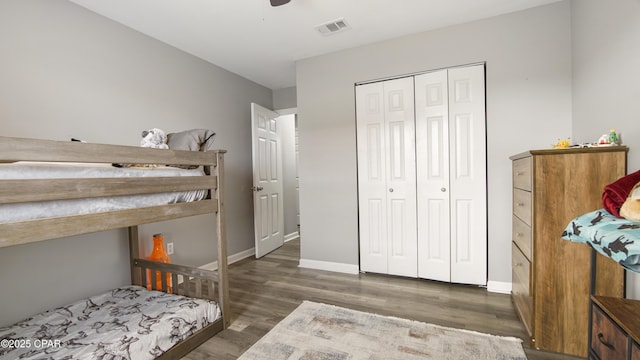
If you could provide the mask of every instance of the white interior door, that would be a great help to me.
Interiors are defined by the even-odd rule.
[[[416,216],[414,111],[413,78],[405,78],[357,86],[356,93],[357,127],[360,242],[361,270],[365,271],[417,277],[417,239]]]
[[[447,282],[451,279],[450,219],[449,153],[449,110],[447,69],[435,72],[415,76],[416,131],[417,173],[418,233],[418,277]]]
[[[251,107],[252,120],[253,162],[253,186],[255,242],[256,257],[261,257],[283,245],[284,237],[283,194],[282,161],[281,146],[277,123],[278,114],[252,102]]]
[[[450,164],[451,210],[451,282],[481,285],[486,285],[487,271],[487,212],[486,131],[484,65],[471,66],[449,69]]]

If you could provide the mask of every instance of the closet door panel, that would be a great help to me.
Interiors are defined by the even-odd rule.
[[[450,226],[449,222],[450,202],[449,179],[449,123],[447,70],[434,72],[415,76],[416,136],[417,205],[418,229],[418,277],[442,281],[450,282]]]
[[[416,194],[415,149],[414,78],[402,78],[383,82],[385,104],[386,139],[387,147],[387,208],[388,268],[387,274],[417,277],[417,252]]]
[[[356,87],[357,134],[358,148],[358,172],[360,237],[361,271],[384,273],[388,272],[387,259],[387,218],[386,155],[386,125],[384,119],[384,95],[382,83],[374,83]]]
[[[449,103],[451,155],[450,191],[452,204],[455,208],[451,213],[451,237],[452,247],[451,282],[482,285],[486,285],[487,262],[486,185],[486,139],[484,65],[449,69]]]

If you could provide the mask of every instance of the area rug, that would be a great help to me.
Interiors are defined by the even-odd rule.
[[[526,360],[520,339],[509,337],[501,337],[470,331],[450,328],[414,321],[361,312],[335,306],[305,301],[241,356],[240,360],[262,359],[267,360],[392,360],[430,359]]]

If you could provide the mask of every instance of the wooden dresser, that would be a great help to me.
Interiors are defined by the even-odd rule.
[[[532,346],[544,350],[586,357],[588,345],[591,252],[589,246],[580,246],[561,239],[561,234],[568,223],[576,216],[602,207],[602,194],[604,186],[626,175],[626,147],[602,147],[600,148],[549,150],[533,150],[510,157],[513,162],[512,271],[512,299],[516,310],[531,338]],[[624,272],[619,265],[602,256],[597,255],[596,294],[622,298],[624,289]]]
[[[635,300],[597,296],[592,296],[592,305],[591,326],[589,353],[589,359],[600,360],[640,360],[640,301]]]

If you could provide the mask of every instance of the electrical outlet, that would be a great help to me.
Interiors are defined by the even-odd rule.
[[[168,255],[172,255],[174,252],[174,246],[173,242],[169,242],[168,244],[167,242],[167,253]]]

